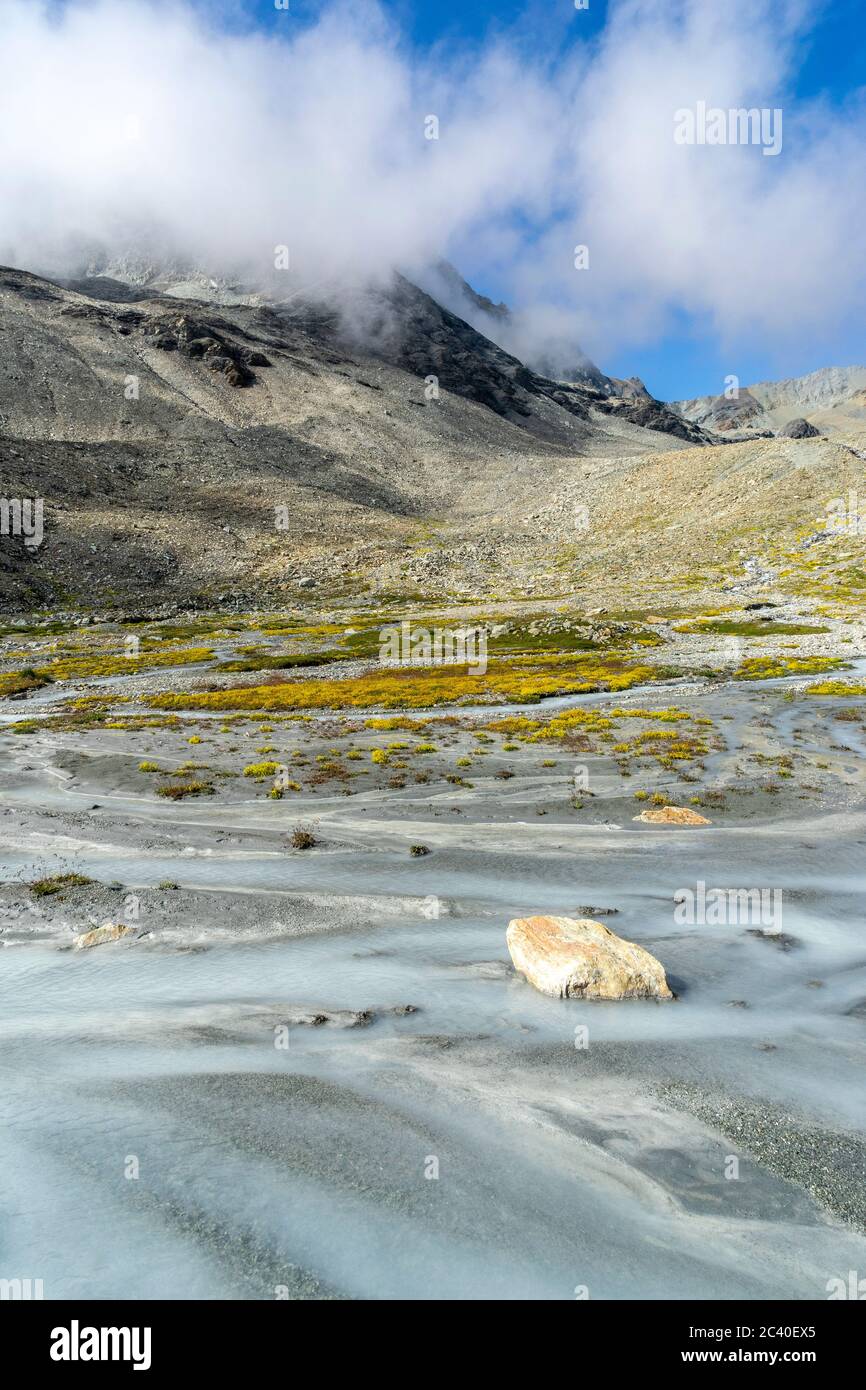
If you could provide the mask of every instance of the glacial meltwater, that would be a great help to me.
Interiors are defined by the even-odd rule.
[[[94,738],[36,737],[9,749],[0,830],[3,875],[0,1044],[0,1274],[43,1279],[46,1298],[824,1298],[827,1280],[866,1265],[863,1223],[866,954],[863,914],[866,821],[853,796],[819,811],[791,796],[777,810],[693,830],[635,824],[633,792],[618,790],[610,767],[598,767],[599,804],[587,824],[557,813],[536,759],[495,788],[309,798],[319,844],[309,852],[286,852],[286,804],[253,798],[161,805],[118,784],[143,747],[119,731],[108,761]],[[513,970],[504,938],[510,917],[545,912],[598,917],[662,961],[676,1000],[605,1003],[545,998]],[[698,886],[780,890],[780,917],[690,922],[675,904]],[[70,949],[75,934],[104,920],[132,920],[130,939],[89,950]],[[72,871],[96,883],[63,898],[28,899],[28,882]],[[746,694],[717,699],[730,714],[729,744],[747,723]],[[776,727],[791,738],[797,705],[785,704]],[[724,754],[711,766],[725,780]]]

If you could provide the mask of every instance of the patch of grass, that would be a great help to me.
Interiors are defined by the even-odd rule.
[[[6,698],[12,695],[22,694],[28,691],[41,688],[51,683],[51,677],[44,672],[38,672],[29,667],[15,672],[0,674],[0,698]]]
[[[226,660],[217,664],[214,669],[221,672],[246,672],[262,670],[283,670],[324,665],[347,659],[347,653],[331,652],[303,653],[291,655],[266,654],[241,660],[237,659]]]
[[[700,619],[678,625],[674,629],[678,633],[730,635],[745,637],[789,636],[822,633],[829,631],[828,627],[803,623],[787,623],[771,621]]]
[[[302,850],[314,847],[318,842],[310,826],[302,823],[296,826],[293,830],[290,843],[294,849]]]
[[[201,780],[194,780],[184,783],[165,784],[156,788],[156,794],[160,797],[177,801],[189,796],[207,795],[214,794],[215,790],[212,784]]]
[[[29,885],[31,893],[37,897],[52,896],[70,888],[85,886],[92,884],[94,880],[78,873],[66,873],[36,880]]]
[[[365,721],[364,727],[369,729],[386,731],[397,730],[403,730],[411,732],[417,732],[429,729],[430,721],[426,719],[419,719],[400,716],[389,716],[391,717],[372,718]]]

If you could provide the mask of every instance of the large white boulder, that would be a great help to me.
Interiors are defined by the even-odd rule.
[[[619,937],[606,926],[593,920],[540,915],[512,920],[508,925],[506,940],[514,966],[535,988],[548,995],[563,998],[611,999],[644,998],[673,999],[661,963],[642,947]]]

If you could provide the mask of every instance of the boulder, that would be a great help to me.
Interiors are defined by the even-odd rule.
[[[821,432],[804,418],[798,417],[788,422],[780,432],[782,436],[795,439],[818,437]]]
[[[692,809],[672,806],[665,806],[655,809],[648,809],[633,818],[636,821],[654,824],[667,824],[685,826],[709,826],[712,822]]]
[[[127,925],[107,923],[101,926],[88,931],[75,937],[72,944],[74,949],[86,949],[117,940],[129,934],[135,934],[135,929]]]
[[[663,966],[645,949],[619,937],[606,926],[593,920],[541,915],[511,920],[505,939],[515,968],[541,993],[560,998],[613,999],[642,998],[672,999],[673,995],[667,983]]]

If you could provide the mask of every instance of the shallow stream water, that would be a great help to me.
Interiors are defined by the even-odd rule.
[[[865,818],[856,811],[758,825],[649,833],[642,826],[497,825],[488,806],[475,824],[431,819],[423,833],[436,852],[416,863],[405,850],[419,826],[344,802],[324,812],[329,845],[311,857],[220,845],[218,833],[273,824],[271,806],[154,806],[132,797],[99,797],[121,823],[142,825],[142,845],[82,838],[73,849],[76,870],[142,892],[168,878],[178,883],[187,930],[177,945],[161,938],[80,953],[22,940],[0,952],[0,1276],[43,1278],[46,1297],[825,1298],[826,1280],[866,1266],[866,1240],[806,1192],[668,1093],[678,1086],[713,1104],[721,1097],[781,1115],[772,1142],[803,1151],[823,1129],[827,1163],[861,1182],[843,1144],[864,1130],[866,951],[863,917]],[[543,998],[510,970],[504,930],[510,917],[535,911],[576,913],[588,907],[618,909],[608,924],[658,955],[678,996],[673,1003],[592,1004]],[[248,902],[251,928],[261,904],[315,896],[337,911],[338,925],[290,938],[214,941],[197,925],[192,891]],[[758,885],[782,889],[782,919],[758,936],[743,921],[710,926],[677,921],[673,896],[701,881],[719,888]],[[68,868],[69,845],[11,835],[0,840],[3,879]],[[14,809],[80,807],[91,799],[52,776],[9,790]],[[372,1012],[355,1026],[280,1022],[300,1009]],[[155,820],[174,837],[162,851],[145,846]],[[356,909],[362,899],[391,905],[380,915]],[[732,1155],[740,1175],[725,1177]]]

